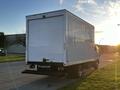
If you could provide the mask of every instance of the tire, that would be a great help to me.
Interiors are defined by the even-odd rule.
[[[93,64],[94,69],[98,69],[99,67],[99,60],[98,60],[93,63],[94,65]]]
[[[68,79],[69,78],[76,78],[83,77],[84,73],[83,74],[83,70],[80,63],[79,65],[75,65],[67,67],[66,71]]]
[[[79,64],[70,66],[69,65],[66,69],[67,77],[70,78],[83,78],[91,74],[92,70],[93,72],[95,68],[95,70],[98,69],[99,64],[98,59],[97,61],[84,63]]]

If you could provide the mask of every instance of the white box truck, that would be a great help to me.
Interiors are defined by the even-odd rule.
[[[29,67],[27,70],[23,71],[23,73],[40,74],[46,74],[48,75],[52,73],[56,74],[56,72],[60,72],[65,73],[79,75],[81,76],[84,72],[84,70],[89,68],[93,66],[95,68],[99,67],[98,66],[99,58],[95,48],[94,39],[94,26],[92,25],[80,18],[68,11],[64,9],[62,10],[54,11],[50,12],[32,15],[26,17],[26,29],[27,27],[26,36],[26,63],[27,63]]]

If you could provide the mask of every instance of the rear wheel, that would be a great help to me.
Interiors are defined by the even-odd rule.
[[[66,72],[67,70],[67,77],[70,78],[74,78],[83,77],[84,73],[84,72],[81,65],[79,64],[80,65],[76,65],[67,67]]]
[[[87,76],[90,74],[94,71],[94,69],[98,69],[99,62],[98,61],[94,61],[94,62],[87,62],[87,63],[77,64],[77,65],[72,65],[72,66],[69,66],[66,68],[67,76],[68,78],[77,78],[79,77],[82,78]],[[93,68],[95,68],[93,69]]]
[[[99,65],[99,60],[98,60],[93,63],[94,65],[93,64],[94,69],[98,69]]]

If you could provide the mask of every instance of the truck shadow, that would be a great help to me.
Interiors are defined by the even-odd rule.
[[[9,89],[12,90],[55,90],[62,87],[67,85],[76,81],[78,79],[70,79],[63,77],[55,77],[47,76],[47,77],[35,80],[29,83],[25,84],[21,86],[19,86],[19,82],[18,84],[17,82],[15,88]]]
[[[36,79],[36,80],[31,81],[30,83],[28,80],[26,84],[22,84],[20,87],[19,84],[20,86],[19,82],[17,82],[15,87],[9,90],[55,90],[63,87],[70,84],[74,83],[78,81],[82,82],[85,78],[86,80],[86,77],[90,75],[93,71],[93,69],[91,72],[87,73],[87,75],[83,77],[79,78],[67,78],[63,76],[62,77],[52,76],[48,76],[44,77],[40,78],[42,77]]]

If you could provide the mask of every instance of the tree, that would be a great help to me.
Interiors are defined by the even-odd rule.
[[[0,48],[4,48],[5,46],[5,37],[3,32],[0,32]]]

